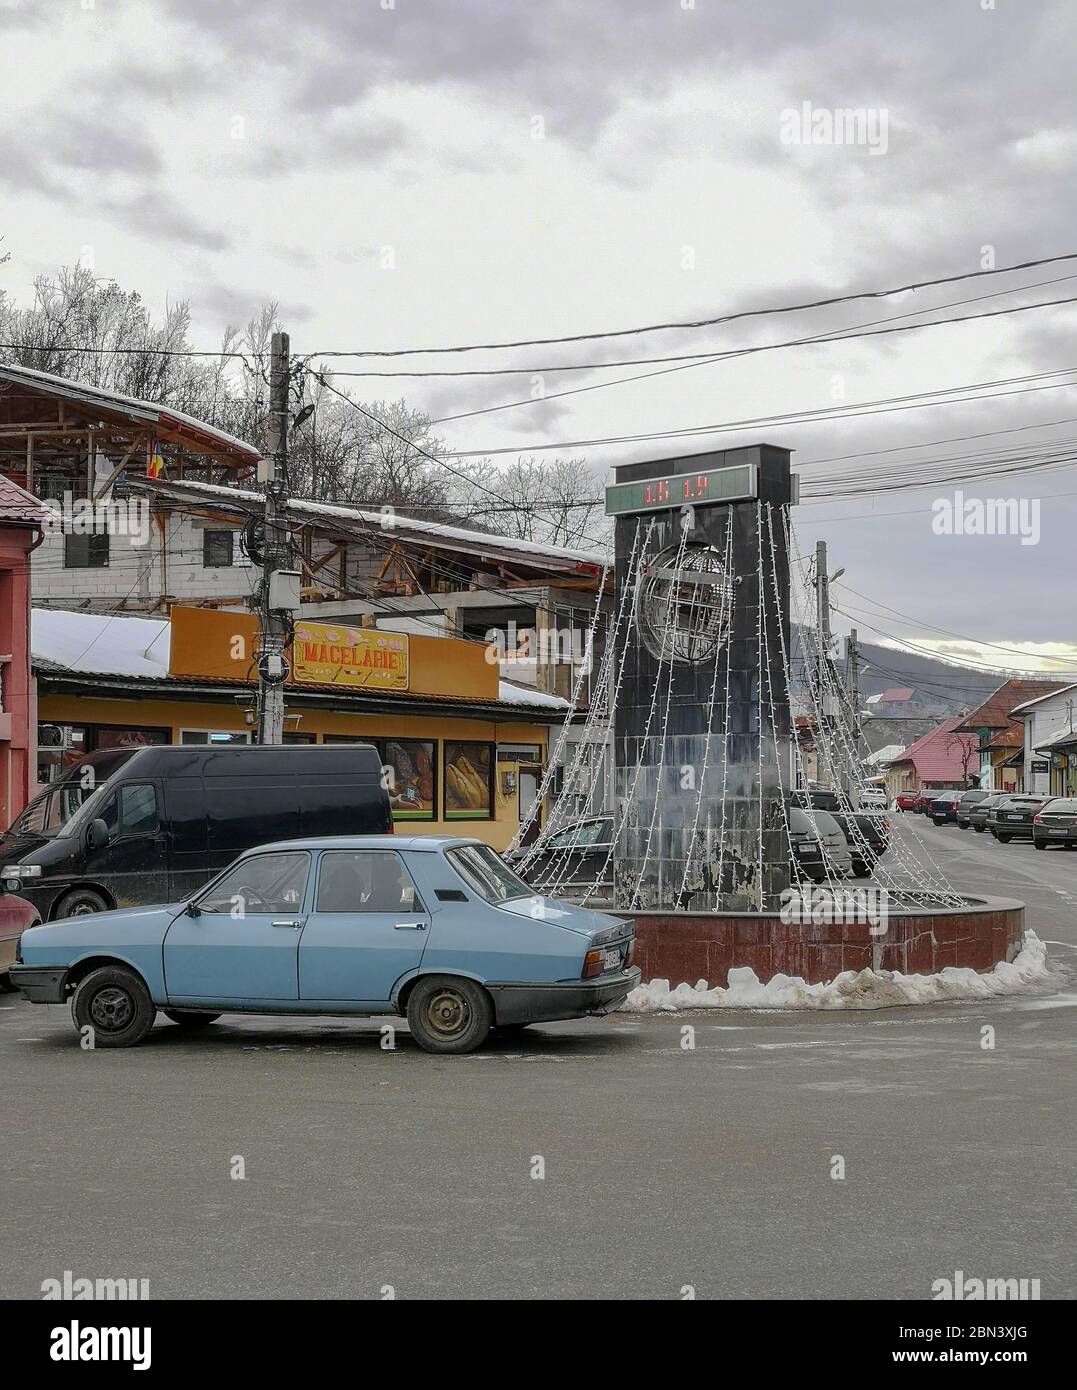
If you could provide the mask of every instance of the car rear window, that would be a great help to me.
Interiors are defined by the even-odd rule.
[[[484,845],[466,845],[448,850],[446,857],[460,876],[480,897],[495,905],[504,902],[534,895],[534,891],[507,865],[493,849]]]
[[[1044,811],[1052,813],[1064,813],[1073,814],[1077,813],[1077,799],[1071,799],[1059,798],[1049,802],[1043,807]]]

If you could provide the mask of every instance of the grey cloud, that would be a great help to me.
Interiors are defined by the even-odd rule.
[[[221,230],[206,225],[169,197],[156,194],[144,193],[129,198],[105,199],[98,204],[102,210],[129,228],[133,228],[155,239],[180,243],[207,251],[223,251],[231,248],[231,238]]]

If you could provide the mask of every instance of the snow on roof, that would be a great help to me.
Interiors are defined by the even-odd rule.
[[[600,567],[610,564],[610,556],[605,552],[577,550],[397,514],[394,523],[397,530],[426,534],[479,547],[485,546],[514,551],[540,559],[551,558],[567,560],[583,566]],[[381,512],[293,497],[288,504],[290,509],[312,515],[360,521],[386,530],[386,518]],[[180,482],[146,484],[165,493],[172,488],[195,492],[224,501],[262,505],[262,493],[249,490],[188,480]]]
[[[904,746],[900,744],[890,744],[874,752],[862,759],[863,766],[883,766],[897,759],[904,750]]]
[[[31,659],[82,674],[117,675],[145,679],[167,679],[169,675],[170,622],[166,620],[50,609],[33,609],[31,617]],[[562,698],[501,680],[499,684],[498,700],[512,705],[569,710],[569,702]]]
[[[31,617],[31,657],[78,673],[124,675],[140,678],[163,679],[169,675],[170,625],[168,620],[34,608]]]
[[[232,449],[249,456],[252,463],[261,457],[260,451],[249,443],[194,417],[165,405],[128,396],[121,393],[24,366],[7,364],[0,367],[0,380],[6,379],[13,382],[40,386],[71,399],[80,399],[84,402],[129,413],[133,412],[168,426],[169,422],[213,438]]]

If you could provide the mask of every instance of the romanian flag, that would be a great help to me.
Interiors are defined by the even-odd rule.
[[[160,443],[155,443],[147,467],[146,474],[148,478],[155,479],[159,477],[163,470],[165,465],[165,460],[160,447]]]

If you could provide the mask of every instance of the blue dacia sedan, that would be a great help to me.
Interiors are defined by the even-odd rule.
[[[610,1011],[639,983],[640,971],[631,964],[634,923],[535,894],[489,846],[467,838],[372,835],[282,842],[250,849],[187,902],[86,915],[28,929],[22,934],[9,979],[30,1001],[55,1004],[71,997],[74,1026],[97,1047],[124,1047],[144,1039],[159,1009],[183,1028],[202,1029],[225,1011],[270,1014],[406,1015],[415,1042],[431,1053],[464,1053],[478,1048],[492,1031]]]

